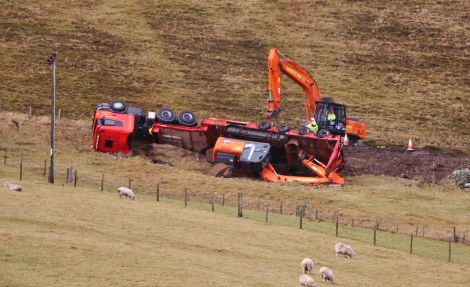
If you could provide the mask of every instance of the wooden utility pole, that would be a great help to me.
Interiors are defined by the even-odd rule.
[[[51,117],[51,147],[50,154],[51,158],[50,161],[50,165],[49,182],[53,184],[55,175],[54,171],[54,167],[55,139],[55,110],[56,88],[56,74],[55,76],[56,68],[56,62],[57,54],[55,51],[48,60],[48,65],[51,70],[52,75],[51,82],[51,98],[52,102]]]

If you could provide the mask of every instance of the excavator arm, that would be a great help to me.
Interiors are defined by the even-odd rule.
[[[314,114],[315,106],[316,101],[320,100],[320,95],[318,87],[316,83],[309,73],[275,48],[271,48],[268,58],[268,69],[269,91],[269,96],[267,106],[267,117],[270,118],[276,117],[281,111],[281,73],[285,74],[300,86],[303,88],[306,97],[305,106],[307,119]]]

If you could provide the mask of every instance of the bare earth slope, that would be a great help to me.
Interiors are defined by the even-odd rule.
[[[151,109],[168,106],[180,111],[193,110],[201,117],[228,117],[241,120],[257,120],[262,117],[267,95],[266,59],[270,47],[276,47],[286,53],[314,75],[323,95],[333,97],[349,106],[350,115],[362,118],[369,127],[368,140],[387,144],[404,145],[410,136],[419,147],[431,146],[444,149],[468,152],[470,143],[468,110],[470,106],[469,1],[260,1],[112,1],[108,0],[68,2],[48,0],[44,1],[0,1],[0,71],[0,108],[12,111],[26,111],[31,104],[35,113],[46,113],[49,106],[49,73],[45,61],[52,51],[58,51],[58,105],[67,117],[84,117],[89,115],[96,103],[120,98],[130,104]],[[283,120],[297,126],[303,118],[302,91],[285,78]]]

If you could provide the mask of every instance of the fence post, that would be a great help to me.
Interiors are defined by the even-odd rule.
[[[104,189],[104,174],[103,172],[101,179],[100,191],[103,191]]]
[[[184,204],[185,208],[187,205],[188,197],[188,193],[187,188],[185,188],[184,195]]]
[[[448,256],[448,262],[451,262],[451,241],[449,241]]]
[[[373,232],[373,244],[376,245],[376,241],[377,227],[377,223],[374,227]]]
[[[282,215],[283,211],[283,203],[281,200],[280,205],[280,215]]]
[[[315,220],[319,221],[319,218],[318,209],[315,209]]]
[[[268,218],[269,206],[267,202],[266,206],[266,210],[265,223],[268,224]]]
[[[20,171],[19,178],[20,176],[20,181],[22,180],[23,170],[23,155],[21,155],[20,164]]]
[[[299,207],[301,206],[298,206],[299,212],[300,221],[299,222],[299,228],[302,229],[303,229],[303,210]]]
[[[78,171],[76,168],[75,172],[74,181],[74,187],[78,186],[77,185],[77,181],[78,179],[77,172]]]
[[[242,196],[243,197],[242,193],[238,193],[238,217],[243,217],[243,211],[242,213],[243,205],[242,207],[243,200]]]
[[[417,225],[416,228],[416,236],[418,236],[418,229],[419,225]]]
[[[225,192],[222,196],[222,206],[225,206]]]
[[[351,223],[351,227],[354,227],[354,218],[352,218]]]
[[[462,243],[465,243],[466,232],[465,234],[464,232],[462,239]]]
[[[422,236],[424,239],[425,235],[425,227],[423,224],[422,229]]]
[[[456,233],[456,228],[457,227],[453,226],[453,242],[455,243],[459,242],[458,241]]]
[[[410,244],[410,254],[412,254],[413,250],[413,236],[411,233]]]
[[[7,159],[7,150],[5,150],[4,153],[4,165],[6,165]]]
[[[339,223],[339,217],[340,216],[336,215],[336,230],[335,231],[336,237],[338,237],[338,233]]]
[[[30,104],[29,109],[29,118],[33,117],[32,116],[32,107]]]
[[[130,177],[128,180],[128,188],[131,189],[133,189],[131,187],[132,181]]]
[[[212,192],[211,197],[211,208],[213,213],[215,211],[215,207],[214,204],[215,206],[214,192]]]
[[[46,176],[46,172],[47,160],[44,160],[44,163],[43,176]]]
[[[157,202],[159,202],[160,196],[159,184],[157,184],[157,193],[156,194],[157,198]]]
[[[398,234],[399,229],[398,228],[398,224],[396,227],[396,234]]]
[[[71,172],[70,168],[67,168],[66,171],[66,181],[67,185],[69,182],[70,184]]]

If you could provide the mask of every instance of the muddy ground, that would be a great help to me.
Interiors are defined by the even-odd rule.
[[[420,151],[409,152],[365,146],[359,146],[357,147],[348,147],[344,148],[346,163],[341,173],[345,176],[353,176],[369,174],[372,175],[384,175],[388,176],[415,179],[428,183],[438,183],[444,181],[451,175],[454,170],[466,168],[470,168],[470,157],[454,156],[436,152]]]
[[[377,175],[381,175],[419,180],[426,183],[439,183],[447,180],[454,170],[466,168],[470,168],[470,157],[457,156],[449,155],[437,152],[419,151],[410,152],[367,146],[354,146],[344,148],[346,162],[341,172],[342,176]],[[205,159],[204,155],[198,155],[190,151],[169,145],[161,145],[154,144],[150,145],[145,145],[134,149],[134,155],[139,155],[144,156],[156,164],[165,164],[175,166],[180,168],[199,171],[203,173],[207,173],[211,166]]]

